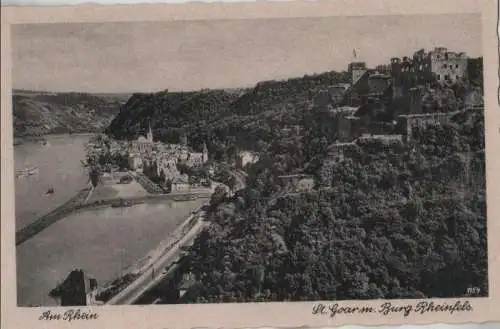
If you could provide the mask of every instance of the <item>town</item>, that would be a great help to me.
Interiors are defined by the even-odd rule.
[[[393,58],[386,64],[370,68],[363,61],[354,61],[347,66],[348,81],[333,84],[313,93],[305,114],[315,118],[316,128],[303,125],[287,126],[282,130],[285,134],[303,136],[308,130],[321,135],[319,126],[326,125],[334,134],[328,138],[328,143],[316,152],[323,162],[342,163],[359,149],[375,143],[385,150],[395,147],[410,148],[414,154],[419,149],[418,141],[427,128],[449,125],[463,115],[470,121],[483,115],[482,87],[469,82],[470,60],[465,53],[452,52],[442,46],[428,51],[419,49],[411,57]],[[203,142],[200,153],[188,146],[188,135],[179,137],[179,143],[167,143],[155,137],[154,116],[142,130],[144,134],[137,138],[126,140],[115,139],[105,134],[96,135],[87,145],[87,158],[84,164],[87,168],[96,194],[100,186],[110,181],[126,185],[135,180],[150,194],[210,193],[214,200],[214,194],[225,194],[218,203],[203,209],[210,213],[233,196],[242,199],[240,192],[245,188],[244,177],[252,174],[251,166],[257,165],[270,154],[249,149],[237,151],[232,158],[216,159],[210,151],[212,145],[207,141]],[[150,280],[148,288],[136,289],[121,299],[117,297],[145,273],[140,273],[130,277],[111,289],[104,302],[111,303],[181,303],[184,295],[201,279],[189,267],[189,248],[195,241],[181,246],[183,251],[166,273],[157,268],[164,280]],[[314,156],[303,166],[277,176],[277,184],[272,195],[264,198],[269,199],[268,205],[276,205],[279,199],[296,196],[304,197],[303,193],[334,190],[335,181],[317,177]],[[97,303],[96,299],[102,299],[102,291],[92,279],[85,279],[85,274],[78,269],[69,276],[78,278],[77,282],[87,287],[77,291],[87,291],[89,297],[81,298],[77,305]],[[469,173],[473,165],[470,150],[463,150],[467,160],[465,176],[479,175],[485,166],[475,167],[475,173]],[[70,293],[58,291],[59,296],[70,296],[71,302],[61,301],[62,305],[75,305],[75,288]],[[201,299],[190,292],[184,298],[187,302]],[[174,295],[165,296],[165,291],[172,291],[172,285],[176,287]],[[260,289],[253,298],[266,298]],[[211,225],[204,211],[202,216],[207,226]],[[190,225],[178,238],[190,232]],[[281,249],[286,251],[285,243],[280,241]],[[484,153],[484,143],[477,152]],[[212,186],[215,182],[223,191]],[[155,278],[155,267],[151,274]]]
[[[479,87],[466,86],[468,58],[465,53],[455,53],[443,47],[438,47],[428,52],[422,49],[414,53],[411,57],[391,58],[389,64],[370,69],[364,62],[353,62],[348,65],[349,82],[335,84],[314,94],[309,110],[315,108],[327,114],[338,135],[337,140],[328,147],[328,152],[337,160],[342,159],[344,152],[358,143],[368,140],[379,140],[387,142],[409,143],[416,130],[435,125],[443,125],[449,123],[452,117],[465,111],[479,113],[483,110],[482,91]],[[146,137],[140,136],[134,141],[120,141],[107,138],[106,143],[88,144],[93,147],[88,153],[96,162],[99,157],[101,164],[108,164],[107,171],[116,170],[120,167],[145,174],[154,182],[158,182],[161,188],[169,186],[167,190],[181,191],[197,184],[205,185],[209,184],[208,176],[214,175],[214,164],[208,164],[210,158],[206,142],[201,153],[191,151],[187,146],[186,135],[181,139],[181,144],[168,144],[155,140],[153,131],[149,122]],[[258,162],[259,156],[256,152],[245,150],[239,152],[231,163],[243,169],[247,164]],[[463,90],[464,98],[461,102],[447,98],[444,94],[461,83]],[[292,179],[297,182],[304,181],[303,186],[312,186],[311,177],[303,174],[285,176],[282,180]],[[189,170],[199,171],[203,168],[203,180],[188,175]],[[301,126],[294,126],[287,129],[300,133]],[[448,106],[443,106],[443,102],[451,102]]]

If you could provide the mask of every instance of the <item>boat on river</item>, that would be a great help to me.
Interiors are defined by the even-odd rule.
[[[39,173],[39,171],[38,167],[32,166],[33,167],[23,168],[25,169],[16,170],[16,178],[21,178],[30,176],[35,175]]]

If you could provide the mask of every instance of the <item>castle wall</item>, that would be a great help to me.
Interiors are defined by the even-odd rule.
[[[412,114],[418,114],[422,113],[422,98],[420,90],[417,88],[413,88],[409,90],[408,103],[409,101],[409,113]]]
[[[370,90],[369,87],[369,75],[364,73],[358,78],[356,83],[352,85],[351,89],[346,92],[343,103],[349,106],[353,107],[357,107],[361,105],[364,101],[363,96],[368,94]]]
[[[430,53],[431,67],[434,74],[436,78],[437,82],[443,85],[452,84],[463,78],[467,76],[467,66],[468,62],[466,54],[462,53],[448,52],[446,48],[437,48],[432,52]]]
[[[347,142],[351,141],[355,139],[357,124],[360,118],[350,116],[346,116],[342,114],[338,114],[336,119],[337,123],[338,139],[339,142]]]
[[[395,97],[401,97],[401,88],[410,88],[419,85],[423,85],[435,79],[440,85],[450,85],[462,79],[467,76],[467,70],[468,60],[465,53],[449,52],[447,48],[437,47],[432,52],[427,53],[422,49],[414,53],[412,59],[405,57],[403,59],[397,58],[391,58],[391,69],[392,83],[395,88]]]
[[[349,84],[336,84],[334,85],[333,85],[328,88],[328,92],[331,103],[332,102],[335,104],[341,104],[344,98],[344,96],[347,91],[351,85]]]
[[[399,116],[399,123],[402,127],[402,131],[406,136],[407,141],[411,140],[413,133],[413,128],[419,128],[424,129],[430,126],[435,125],[444,125],[450,123],[450,118],[458,112],[449,112],[445,113],[439,112],[435,112],[433,113],[402,115]]]

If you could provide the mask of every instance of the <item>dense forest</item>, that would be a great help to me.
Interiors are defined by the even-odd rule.
[[[161,141],[173,143],[179,142],[182,136],[186,136],[190,146],[199,151],[205,140],[210,153],[218,160],[226,160],[237,149],[266,150],[272,142],[286,135],[291,135],[294,129],[303,124],[303,112],[311,105],[311,98],[316,92],[338,82],[348,82],[349,78],[346,73],[327,72],[320,74],[280,81],[271,81],[259,83],[252,90],[209,90],[173,93],[168,91],[150,94],[134,94],[109,126],[106,132],[112,136],[121,139],[133,139],[146,134],[150,121],[155,136]]]
[[[156,139],[170,143],[178,143],[186,137],[189,145],[196,149],[201,149],[203,143],[208,137],[206,128],[228,115],[232,102],[239,98],[242,92],[238,90],[227,91],[223,90],[204,90],[193,92],[170,92],[166,91],[149,94],[134,94],[123,107],[107,129],[106,133],[113,137],[120,139],[135,139],[141,135],[145,136],[150,124]]]
[[[176,143],[185,135],[191,147],[199,150],[205,140],[213,160],[228,160],[237,149],[258,150],[261,160],[247,168],[247,186],[230,198],[218,194],[208,211],[209,228],[200,234],[186,255],[185,270],[194,273],[198,280],[185,297],[186,302],[236,302],[297,300],[444,297],[461,297],[469,287],[480,287],[482,296],[488,295],[487,276],[484,138],[484,115],[474,111],[457,114],[451,124],[414,131],[412,142],[407,143],[372,140],[359,141],[347,153],[343,161],[333,161],[328,151],[331,144],[338,140],[335,115],[314,103],[315,95],[335,83],[350,81],[346,73],[331,72],[302,78],[258,83],[254,89],[236,92],[212,91],[134,95],[109,127],[108,133],[118,138],[134,138],[145,133],[150,119],[154,133],[163,141]],[[476,60],[469,68],[469,81],[451,88],[426,92],[422,102],[435,110],[453,111],[466,102],[477,103],[476,95],[482,87],[481,60]],[[313,174],[317,188],[313,191],[288,194],[281,189],[278,176],[292,173]]]
[[[267,159],[251,167],[248,187],[211,210],[209,218],[213,225],[196,240],[187,257],[187,269],[198,277],[199,283],[191,288],[192,302],[260,301],[446,297],[461,297],[469,286],[481,287],[481,295],[487,295],[487,276],[485,182],[483,117],[481,113],[465,113],[455,116],[453,124],[416,131],[414,141],[409,144],[369,141],[359,143],[342,162],[324,161],[317,173],[317,179],[325,188],[307,193],[282,195],[276,182],[279,171],[268,165],[275,159]]]

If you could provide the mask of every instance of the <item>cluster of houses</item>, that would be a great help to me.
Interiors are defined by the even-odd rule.
[[[199,167],[204,165],[208,160],[209,155],[205,144],[203,152],[191,152],[186,145],[176,144],[168,144],[156,141],[155,143],[151,126],[149,126],[147,137],[141,136],[135,141],[127,142],[126,146],[126,150],[129,155],[128,160],[128,165],[131,170],[138,172],[143,172],[144,167],[148,165],[156,164],[157,174],[163,173],[166,180],[171,180],[173,190],[181,190],[189,187],[188,176],[179,171],[177,164],[181,163],[191,167]]]
[[[201,167],[207,164],[209,157],[209,152],[205,143],[202,152],[192,152],[186,145],[178,144],[168,144],[156,141],[150,125],[146,137],[140,136],[136,141],[121,142],[120,147],[120,151],[128,153],[128,165],[130,170],[137,172],[143,172],[144,167],[148,165],[156,164],[157,174],[163,173],[164,179],[172,181],[172,190],[183,190],[190,187],[188,175],[178,170],[178,164],[183,164],[189,167]],[[259,159],[258,155],[253,152],[247,151],[240,151],[236,156],[233,164],[240,169],[251,163],[255,163]],[[211,166],[209,172],[213,173],[213,169]]]

